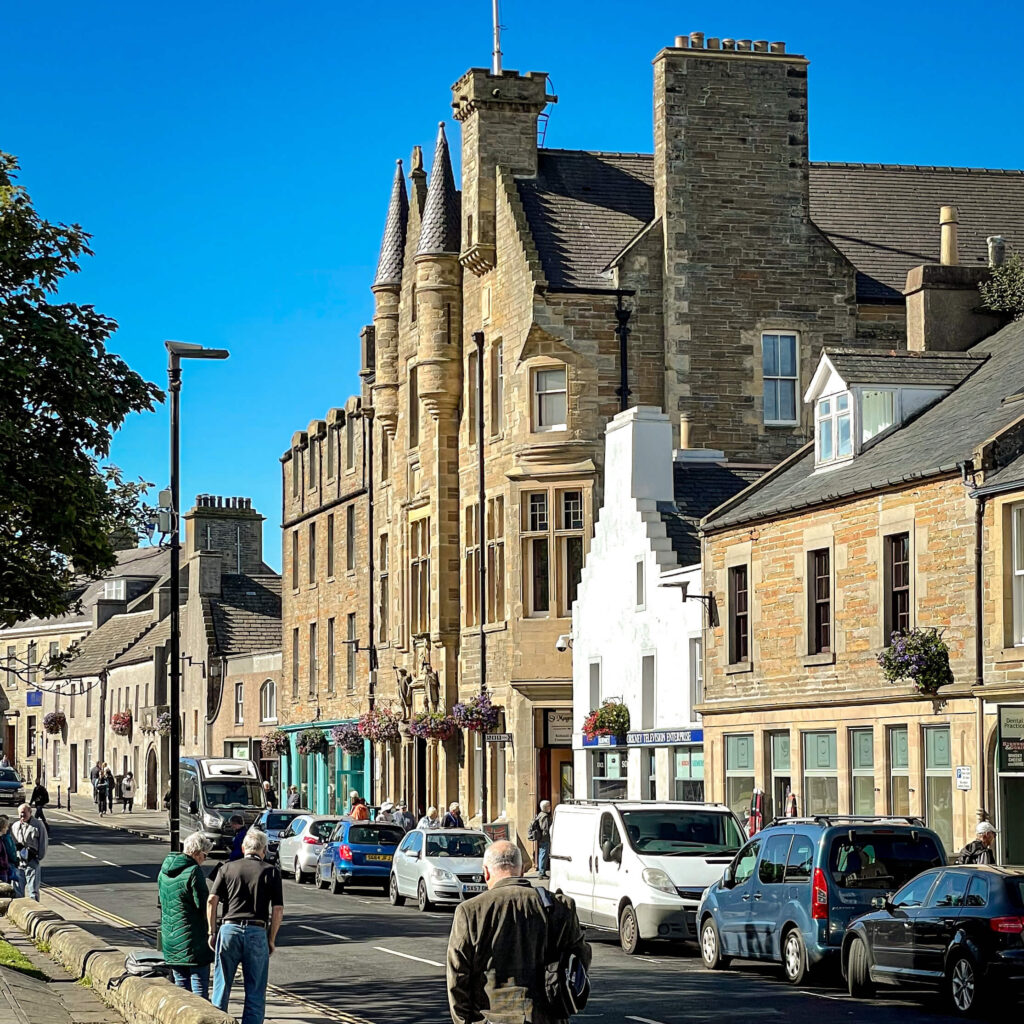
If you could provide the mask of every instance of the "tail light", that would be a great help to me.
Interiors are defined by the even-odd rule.
[[[351,861],[353,858],[351,847],[347,844],[341,844],[339,848],[339,857],[343,860]]]
[[[1024,918],[1008,916],[1006,917],[998,917],[990,919],[990,928],[995,932],[1003,934],[1021,934],[1024,930]]]
[[[308,835],[303,838],[303,843],[311,845],[319,845],[319,841],[315,836]]]
[[[822,869],[819,867],[814,869],[812,884],[812,894],[811,917],[815,920],[828,920],[829,895],[825,875]]]

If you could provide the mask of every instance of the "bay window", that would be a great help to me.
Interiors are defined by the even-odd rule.
[[[538,432],[565,430],[567,425],[567,393],[566,370],[564,366],[542,368],[534,371],[532,379],[533,389],[533,431]]]

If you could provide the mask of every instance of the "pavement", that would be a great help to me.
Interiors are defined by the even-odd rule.
[[[342,896],[285,879],[285,919],[270,969],[268,1024],[327,1024],[438,1024],[449,1019],[444,969],[452,910],[420,913],[412,903],[393,908],[379,890],[349,887]],[[772,1018],[795,1024],[821,1024],[822,1019],[880,1024],[944,1024],[951,1021],[938,998],[901,992],[871,1000],[851,1000],[836,979],[820,978],[811,986],[794,988],[783,982],[778,967],[734,961],[730,970],[706,972],[694,945],[653,943],[639,956],[626,957],[612,935],[591,932],[593,992],[582,1023],[699,1024],[715,1021],[774,1024]],[[158,921],[155,880],[167,846],[109,827],[80,822],[53,811],[55,839],[44,866],[43,903],[116,946],[126,949],[154,943]],[[241,1007],[236,1000],[229,1009],[239,1015]]]

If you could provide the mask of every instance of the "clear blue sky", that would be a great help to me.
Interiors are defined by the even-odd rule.
[[[53,0],[8,7],[0,53],[5,78],[0,146],[22,160],[22,179],[47,219],[79,222],[94,235],[95,255],[63,292],[67,298],[92,304],[121,323],[111,347],[148,378],[165,385],[165,337],[230,348],[229,362],[185,365],[182,497],[202,492],[250,496],[267,518],[265,557],[280,565],[280,457],[293,433],[357,390],[358,333],[372,316],[371,283],[395,161],[421,143],[429,159],[437,121],[450,115],[450,85],[466,68],[490,63],[490,0],[274,3],[179,0],[172,4]],[[547,131],[549,147],[651,151],[651,58],[676,35],[699,29],[709,35],[782,40],[811,59],[811,159],[1024,168],[1016,45],[1024,26],[1019,3],[892,3],[767,5],[746,0],[705,8],[656,0],[503,0],[505,67],[549,72],[560,99]],[[130,419],[116,439],[113,458],[126,472],[165,486],[167,479],[167,409]]]

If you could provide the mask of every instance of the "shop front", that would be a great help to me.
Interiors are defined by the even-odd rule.
[[[577,764],[582,760],[585,771],[575,792],[578,798],[612,800],[705,801],[703,729],[687,728],[629,732],[623,742],[612,736],[582,737]]]
[[[1020,812],[1024,804],[1024,705],[998,705],[997,710],[996,781],[995,793],[996,797],[995,818],[999,832],[1000,862],[1006,864],[1024,864],[1024,823]]]
[[[317,814],[345,814],[350,810],[349,795],[353,790],[364,796],[369,790],[371,774],[369,744],[364,740],[362,753],[352,754],[329,742],[330,729],[336,725],[354,724],[356,720],[338,720],[282,727],[288,739],[288,745],[280,760],[281,802],[285,803],[288,787],[295,786],[300,794],[300,806]],[[323,731],[324,742],[310,749],[309,733],[315,730]]]
[[[538,800],[549,799],[553,806],[574,796],[574,772],[572,742],[572,708],[556,709],[549,708],[538,711],[541,732],[537,754],[538,777]]]

